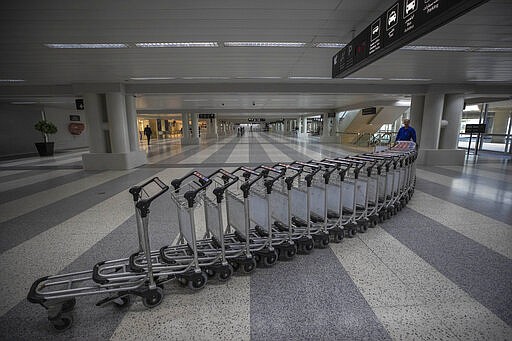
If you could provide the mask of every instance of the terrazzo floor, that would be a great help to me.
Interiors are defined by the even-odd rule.
[[[226,136],[194,146],[181,146],[178,140],[155,141],[149,146],[141,144],[148,156],[149,164],[129,171],[83,171],[80,156],[87,150],[76,150],[45,158],[38,157],[0,161],[0,296],[0,340],[107,340],[456,340],[512,340],[512,159],[487,153],[467,160],[464,166],[418,167],[416,191],[408,206],[397,215],[365,233],[323,249],[316,249],[309,255],[297,255],[293,261],[279,262],[272,268],[258,269],[250,276],[236,275],[226,283],[211,282],[200,292],[191,292],[173,283],[166,285],[164,302],[150,311],[138,301],[123,310],[110,306],[99,308],[94,305],[100,298],[91,296],[78,299],[72,328],[58,335],[49,328],[44,308],[27,302],[26,296],[32,282],[43,275],[88,269],[101,260],[126,257],[137,249],[133,206],[127,188],[156,175],[167,183],[194,169],[209,173],[220,167],[230,169],[235,167],[348,155],[355,152],[333,144],[320,144],[317,140],[299,141],[295,138],[249,131],[244,137]],[[171,202],[157,199],[151,209],[151,241],[154,248],[171,243],[177,237],[177,219],[169,214]]]

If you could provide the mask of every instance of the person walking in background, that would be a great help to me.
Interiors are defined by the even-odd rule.
[[[414,128],[410,127],[410,120],[408,119],[404,119],[403,122],[403,127],[400,128],[397,134],[395,142],[400,141],[411,141],[411,140],[416,143],[417,143],[416,138],[416,133]]]
[[[152,131],[149,125],[147,125],[144,130],[144,135],[146,135],[147,139],[148,146],[150,144],[151,134],[152,136]]]

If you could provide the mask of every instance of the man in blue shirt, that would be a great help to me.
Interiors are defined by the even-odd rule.
[[[397,134],[395,142],[396,141],[411,141],[411,140],[416,143],[416,134],[415,129],[409,126],[410,122],[410,120],[408,119],[404,119],[403,122],[404,126],[400,128]]]

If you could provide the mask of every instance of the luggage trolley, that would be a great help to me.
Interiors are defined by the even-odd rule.
[[[279,169],[262,165],[253,170],[260,171],[263,175],[262,179],[258,181],[251,187],[250,192],[251,198],[249,202],[250,206],[249,215],[254,227],[250,229],[250,236],[256,243],[262,238],[268,241],[269,246],[267,250],[275,252],[276,257],[288,260],[294,257],[297,251],[296,246],[289,233],[274,233],[273,228],[273,220],[272,216],[274,210],[272,206],[274,202],[273,197],[274,193],[273,188],[276,182],[284,177],[285,173],[283,169]],[[269,256],[264,256],[262,264],[266,266],[274,264],[267,264],[268,260],[273,261]],[[258,252],[256,255],[256,261],[260,264]]]
[[[250,240],[245,237],[248,233],[249,228],[245,224],[246,217],[244,204],[237,194],[246,199],[245,195],[250,187],[252,182],[256,181],[263,176],[245,167],[240,167],[230,173],[221,169],[209,176],[213,181],[218,183],[214,175],[220,176],[220,185],[213,190],[217,202],[216,209],[208,209],[205,213],[207,216],[207,230],[205,236],[212,238],[212,242],[225,251],[225,258],[234,270],[240,269],[247,274],[253,272],[256,267],[256,261],[251,252],[258,251],[258,247],[264,248],[264,244],[257,245],[255,244],[251,245]],[[226,226],[224,225],[222,208],[221,203],[225,195],[225,203],[227,222]],[[217,236],[210,232],[211,223],[217,231]],[[242,173],[244,181],[236,174]],[[231,228],[235,230],[233,234]],[[212,206],[208,205],[205,209]],[[252,180],[250,176],[254,176]]]
[[[357,231],[364,233],[368,228],[368,221],[366,217],[366,185],[362,184],[363,182],[359,180],[361,171],[365,167],[366,162],[345,157],[346,158],[336,158],[332,160],[350,163],[352,172],[347,172],[348,175],[342,183],[342,189],[343,195],[342,199],[343,209],[342,213],[348,215],[346,222],[347,228],[347,236],[351,238],[354,237]]]
[[[321,180],[317,177],[319,181],[313,182],[313,186],[311,188],[311,220],[316,223],[322,224],[322,230],[327,236],[327,241],[324,240],[325,236],[320,234],[321,238],[319,242],[320,246],[323,247],[327,246],[330,239],[337,243],[341,242],[344,236],[344,232],[342,228],[338,223],[338,217],[329,214],[329,206],[332,201],[338,199],[330,197],[332,196],[337,197],[336,193],[332,193],[332,188],[337,185],[331,179],[333,173],[340,169],[340,164],[329,162],[325,160],[319,161],[312,160],[308,163],[321,167]]]
[[[160,269],[156,268],[150,251],[149,234],[149,210],[151,203],[169,189],[159,178],[155,177],[141,185],[132,187],[129,191],[133,197],[140,250],[143,255],[149,259],[143,272],[132,271],[129,266],[127,259],[101,262],[103,264],[116,264],[118,265],[109,269],[112,276],[107,279],[97,278],[94,269],[76,272],[43,277],[37,280],[32,284],[27,298],[29,302],[39,304],[46,308],[50,325],[57,331],[64,331],[72,325],[73,320],[72,311],[76,303],[76,297],[89,295],[108,294],[108,297],[98,302],[98,306],[111,302],[121,307],[130,303],[130,295],[141,296],[145,306],[151,308],[161,303],[163,296],[161,284],[168,279],[160,277]]]
[[[382,222],[387,219],[392,215],[388,211],[388,207],[391,211],[391,200],[392,177],[388,176],[391,170],[391,165],[395,162],[393,157],[379,154],[372,154],[368,153],[363,155],[364,157],[380,161],[381,162],[377,167],[378,205],[377,209],[378,217],[378,221]],[[391,179],[390,181],[387,180]]]
[[[296,232],[300,231],[306,235],[312,235],[315,247],[324,248],[329,244],[331,231],[333,235],[338,232],[338,237],[334,238],[336,242],[341,241],[340,232],[340,227],[335,224],[330,224],[326,217],[327,211],[325,207],[327,201],[326,196],[325,182],[328,181],[331,174],[335,169],[334,165],[323,162],[323,167],[320,161],[298,162],[297,160],[290,165],[301,168],[307,174],[303,179],[299,177],[297,183],[299,187],[292,187],[290,199],[292,203],[292,214],[291,221],[295,226]],[[322,168],[327,165],[332,168]]]
[[[363,190],[365,193],[365,201],[356,203],[360,206],[364,206],[364,217],[369,227],[375,227],[379,220],[379,194],[380,190],[379,185],[379,180],[384,162],[381,160],[369,157],[365,155],[357,155],[348,157],[351,158],[349,159],[366,162],[366,172],[362,182]]]
[[[300,177],[304,170],[303,168],[281,163],[273,166],[283,170],[286,174],[282,179],[274,185],[272,200],[273,214],[274,221],[273,226],[277,232],[273,233],[288,233],[288,237],[297,245],[297,251],[303,254],[309,254],[314,247],[314,241],[309,228],[296,228],[293,221],[294,215],[304,213],[308,209],[307,202],[307,197],[297,198],[298,188],[301,184]]]

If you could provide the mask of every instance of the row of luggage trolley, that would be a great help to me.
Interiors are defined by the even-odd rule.
[[[327,248],[330,242],[339,243],[346,237],[352,238],[394,215],[406,205],[414,192],[416,151],[413,143],[402,142],[386,151],[304,162],[280,163],[271,166],[262,165],[255,168],[239,167],[232,171],[220,169],[206,176],[195,170],[181,178],[173,180],[169,186],[156,177],[129,190],[134,204],[139,246],[137,251],[127,258],[99,262],[90,270],[44,277],[35,281],[29,291],[28,300],[46,308],[51,327],[57,331],[67,330],[73,323],[72,313],[77,297],[89,295],[104,295],[97,305],[115,304],[120,307],[129,305],[133,297],[141,297],[143,304],[150,309],[162,302],[164,284],[173,280],[193,290],[200,290],[210,280],[226,281],[236,272],[250,274],[258,267],[271,267],[279,260],[288,261],[298,254],[309,254],[315,248]],[[176,243],[155,250],[150,246],[149,229],[150,206],[155,199],[170,197],[173,209],[172,217],[178,219],[179,233]],[[205,236],[197,236],[197,218],[204,222]]]

